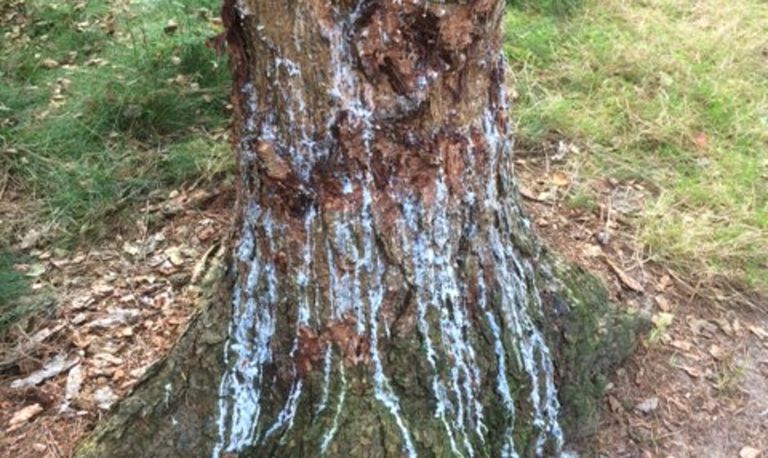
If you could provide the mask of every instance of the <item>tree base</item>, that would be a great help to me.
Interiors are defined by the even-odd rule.
[[[230,282],[220,261],[212,265],[205,278],[198,311],[190,320],[188,327],[168,356],[154,364],[141,379],[131,394],[114,408],[111,416],[80,444],[75,453],[78,458],[193,457],[209,457],[217,436],[217,400],[218,386],[225,368],[223,358],[229,312],[227,286]],[[642,316],[620,312],[608,301],[606,292],[594,276],[580,268],[546,256],[543,263],[542,288],[548,341],[557,372],[562,415],[561,421],[568,439],[577,441],[594,433],[597,427],[599,406],[609,370],[623,361],[634,349],[637,335],[648,328],[648,320]],[[347,411],[358,413],[354,418],[338,418],[337,435],[326,451],[326,455],[340,457],[401,456],[400,436],[389,415],[373,400],[368,387],[359,386],[346,394]],[[424,425],[434,424],[434,438],[418,437],[420,443],[431,443],[433,456],[451,456],[451,451],[442,440],[441,426],[425,411]],[[322,441],[322,430],[304,432],[305,443],[284,444],[280,456],[314,456],[306,450],[306,444]],[[529,449],[531,440],[523,429],[515,432],[515,443]],[[242,451],[238,456],[272,456],[268,449]]]

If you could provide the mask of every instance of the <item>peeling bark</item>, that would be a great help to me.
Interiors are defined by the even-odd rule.
[[[413,0],[303,0],[299,1],[226,0],[223,11],[234,84],[234,134],[240,177],[235,231],[226,279],[217,280],[202,312],[171,354],[78,453],[87,456],[558,456],[564,447],[563,427],[593,415],[600,388],[599,373],[629,352],[636,320],[616,315],[596,291],[582,287],[582,275],[553,261],[537,244],[520,209],[513,174],[499,30],[505,2],[494,0],[437,3]]]

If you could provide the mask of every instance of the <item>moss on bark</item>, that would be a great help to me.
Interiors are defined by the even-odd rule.
[[[544,295],[548,337],[553,352],[559,380],[559,397],[563,408],[562,423],[569,438],[578,439],[594,433],[597,427],[599,408],[609,371],[627,358],[633,351],[638,340],[637,336],[646,331],[650,324],[648,318],[640,314],[621,310],[609,301],[606,290],[595,276],[579,266],[571,264],[550,255],[546,264],[550,266],[549,277],[544,280]]]

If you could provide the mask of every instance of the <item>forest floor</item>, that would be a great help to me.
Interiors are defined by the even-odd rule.
[[[512,68],[511,95],[518,136],[516,166],[524,202],[543,243],[601,276],[617,305],[650,314],[655,326],[630,361],[611,375],[597,437],[580,447],[585,457],[756,457],[768,450],[768,164],[768,4],[754,0],[661,0],[588,2],[561,15],[526,0],[527,7],[511,8],[506,23],[506,50]],[[0,7],[0,279],[0,456],[67,457],[76,443],[175,341],[193,311],[196,278],[229,229],[233,187],[223,178],[232,168],[225,131],[227,79],[223,60],[203,45],[219,28],[214,1],[162,2],[13,0]]]

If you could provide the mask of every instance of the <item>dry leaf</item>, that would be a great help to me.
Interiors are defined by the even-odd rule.
[[[605,261],[614,272],[622,283],[623,284],[630,289],[636,292],[643,292],[643,287],[638,281],[631,277],[618,266],[606,257]]]
[[[46,363],[43,368],[22,379],[16,380],[11,384],[11,388],[18,389],[30,387],[34,386],[67,370],[79,362],[79,358],[75,357],[68,360],[66,359],[66,355],[62,353],[57,355]]]
[[[140,317],[140,311],[136,309],[115,309],[108,314],[108,315],[93,321],[86,326],[89,328],[107,328],[119,325],[123,325],[134,321]]]
[[[31,277],[38,277],[42,275],[46,272],[46,266],[41,263],[36,263],[28,266],[24,276]]]
[[[767,331],[761,327],[753,325],[748,325],[748,329],[755,335],[761,339],[765,339],[768,338],[768,331]]]
[[[651,397],[638,404],[635,408],[638,411],[645,414],[649,414],[657,409],[659,404],[659,400],[658,397]]]
[[[109,386],[103,386],[95,391],[93,394],[93,399],[99,408],[103,410],[107,410],[117,401],[117,397]]]
[[[175,266],[180,266],[185,263],[185,259],[179,246],[169,247],[171,248],[166,249],[164,253],[168,260]]]
[[[141,252],[141,248],[137,245],[129,242],[125,242],[122,247],[123,251],[127,253],[132,256],[136,256]]]
[[[716,345],[711,345],[708,351],[711,356],[717,360],[720,361],[727,359],[728,355],[726,351]]]
[[[53,69],[58,67],[59,63],[55,60],[50,58],[47,58],[40,61],[40,66],[47,69]]]
[[[656,286],[659,291],[662,291],[668,288],[671,284],[671,278],[670,276],[665,274],[658,281]]]
[[[696,334],[702,335],[706,337],[710,337],[714,336],[717,330],[717,327],[709,321],[689,316],[688,315],[687,319],[690,329]]]
[[[615,413],[621,411],[623,407],[619,400],[613,396],[608,396],[608,400],[609,406],[611,411]]]
[[[730,337],[732,337],[735,335],[734,330],[730,322],[725,318],[720,318],[714,320],[723,332],[725,334]]]
[[[704,149],[707,147],[708,143],[708,137],[706,133],[702,132],[698,132],[694,134],[694,136],[693,140],[696,146],[700,149]]]
[[[742,458],[756,458],[760,456],[762,452],[761,450],[754,448],[750,446],[744,446],[739,452],[739,457]]]
[[[693,345],[689,342],[680,340],[671,340],[670,345],[677,349],[681,350],[686,352],[691,350],[692,346]]]
[[[694,367],[684,366],[679,367],[691,377],[694,378],[699,378],[703,376],[703,373],[698,369]]]
[[[675,315],[669,313],[665,313],[661,312],[663,313],[658,313],[653,315],[651,319],[654,324],[658,329],[662,329],[666,328],[671,325],[674,319]]]
[[[665,296],[664,296],[660,294],[655,296],[655,300],[660,309],[665,312],[669,312],[672,308],[672,306]]]
[[[551,180],[553,184],[559,187],[565,187],[570,184],[570,180],[567,174],[561,171],[557,171],[552,174]]]
[[[78,364],[73,367],[69,372],[66,382],[64,400],[60,408],[60,412],[63,412],[69,409],[69,404],[79,396],[80,391],[84,377],[82,365]]]
[[[178,24],[175,20],[171,19],[166,24],[163,29],[163,31],[167,34],[172,34],[178,30]]]
[[[41,413],[45,409],[39,404],[35,403],[20,410],[16,412],[10,420],[8,425],[11,430],[16,429],[36,416]]]

